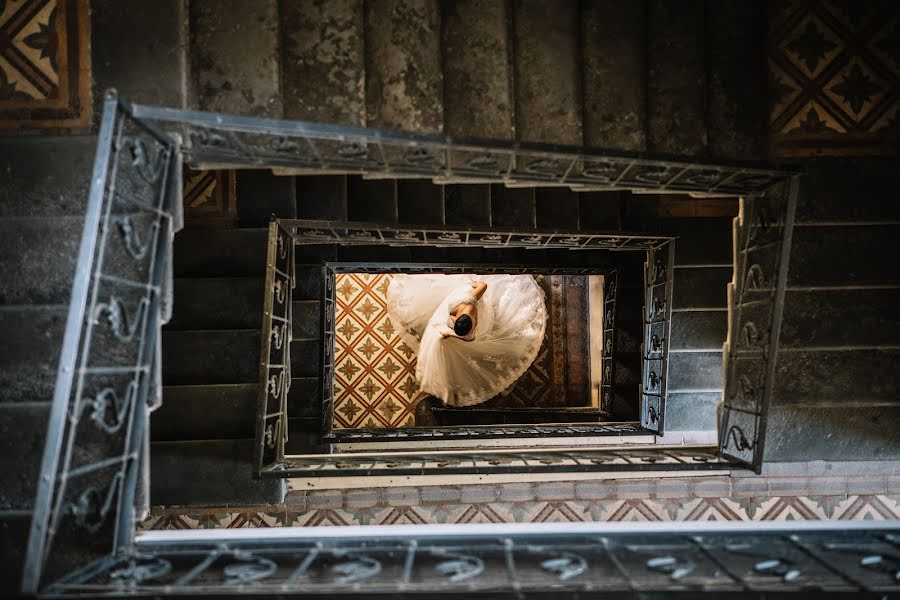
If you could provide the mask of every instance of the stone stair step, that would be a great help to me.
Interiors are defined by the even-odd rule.
[[[900,360],[900,350],[890,349],[799,350],[781,351],[778,356],[772,400],[772,404],[787,406],[850,405],[865,403],[896,404],[900,395],[900,371],[896,367]]]
[[[0,511],[0,558],[4,563],[4,567],[0,572],[0,589],[5,590],[11,597],[17,597],[18,592],[21,588],[21,580],[25,562],[25,557],[31,525],[32,515],[31,511]]]
[[[317,300],[304,300],[292,302],[292,334],[294,340],[309,339],[321,339],[321,303]]]
[[[365,53],[366,105],[367,123],[369,127],[399,129],[416,132],[440,132],[443,128],[443,81],[440,42],[440,13],[437,0],[383,0],[365,3]]]
[[[564,231],[576,231],[579,227],[579,195],[567,188],[549,187],[551,188],[536,188],[535,193],[535,202],[536,222],[537,228],[558,229]]]
[[[717,265],[728,266],[733,265],[733,235],[731,218],[688,218],[686,219],[667,219],[660,222],[660,229],[670,234],[678,236],[675,242],[675,266]]]
[[[764,66],[765,46],[765,4],[756,2],[744,2],[740,0],[706,2],[706,55],[708,79],[707,83],[708,137],[710,153],[715,157],[749,160],[764,158],[765,154],[766,95]]]
[[[286,484],[284,479],[253,479],[251,466],[254,449],[254,439],[237,439],[233,440],[220,440],[151,442],[151,472],[155,474],[151,480],[151,505],[158,506],[241,506],[279,503],[284,497]]]
[[[189,5],[191,95],[190,106],[202,110],[232,114],[279,118],[283,116],[282,94],[280,75],[278,1],[274,0],[193,0]]]
[[[45,402],[0,403],[0,515],[3,511],[31,509],[34,505],[48,425],[51,402]]]
[[[780,343],[782,348],[862,346],[893,346],[900,337],[900,323],[895,312],[900,305],[900,288],[881,289],[786,291],[781,328]]]
[[[369,180],[356,176],[348,176],[348,219],[354,221],[388,223],[396,223],[398,218],[397,180],[393,179],[377,180]]]
[[[689,391],[700,391],[721,390],[723,381],[722,372],[722,354],[720,350],[716,352],[677,353],[670,354],[668,367],[667,388],[668,392]]]
[[[60,353],[67,315],[67,306],[26,306],[0,307],[0,329],[3,333],[3,343],[0,347],[0,404],[7,402],[32,402],[49,400],[53,396]]]
[[[615,231],[622,228],[622,205],[628,198],[628,193],[620,191],[598,192],[578,192],[579,204],[579,215],[578,219],[580,228],[586,231]]]
[[[318,377],[298,377],[294,376],[291,382],[291,386],[288,396],[288,403],[287,407],[289,416],[293,418],[304,418],[321,419],[322,412],[321,407],[322,402],[320,381]]]
[[[788,277],[788,287],[830,286],[889,285],[900,284],[900,270],[896,266],[896,246],[900,230],[900,225],[886,225],[858,226],[849,225],[843,226],[811,227],[798,227],[794,229]]]
[[[499,228],[509,227],[516,228],[534,228],[536,224],[536,211],[535,188],[511,188],[495,184],[490,186],[491,194],[491,225]]]
[[[510,30],[509,3],[490,0],[457,0],[442,3],[441,28],[444,86],[444,126],[446,134],[457,137],[505,140],[515,139],[512,52]]]
[[[176,277],[262,277],[265,271],[268,231],[260,229],[203,230],[199,229],[185,230],[175,235],[174,248],[174,272]]]
[[[725,308],[727,304],[726,286],[732,279],[732,266],[720,267],[676,268],[675,273],[673,296],[673,309],[694,309]]]
[[[348,219],[348,203],[347,176],[343,175],[323,175],[321,176],[310,176],[296,177],[297,216],[301,219],[324,220],[344,221]]]
[[[444,186],[436,185],[427,180],[397,180],[398,223],[424,225],[444,225]]]
[[[315,0],[280,0],[279,5],[279,16],[281,28],[281,70],[285,118],[317,122],[362,126],[366,125],[365,76],[365,41],[363,0],[334,0],[326,2]]]
[[[84,221],[81,216],[55,218],[27,217],[0,220],[0,305],[27,304],[62,304],[68,302],[75,272],[75,268]]]
[[[174,295],[175,301],[173,317],[166,326],[167,330],[257,329],[261,327],[264,297],[264,279],[260,277],[221,277],[219,278],[175,278],[174,283]]]
[[[236,206],[239,226],[243,228],[255,228],[267,227],[272,216],[279,218],[292,219],[297,217],[296,189],[294,181],[288,177],[280,177],[267,170],[242,169],[236,171]]]
[[[584,91],[584,142],[585,146],[632,151],[646,150],[646,49],[645,41],[646,14],[644,2],[620,2],[616,0],[584,0],[581,4],[581,38],[583,62],[582,71]]]
[[[900,222],[900,204],[896,200],[896,192],[900,187],[900,162],[895,158],[865,158],[851,159],[842,157],[815,159],[807,162],[807,193],[799,195],[795,218],[797,223],[812,222],[858,221],[867,222],[889,221]]]
[[[476,226],[491,226],[491,186],[486,184],[444,185],[445,213],[445,220],[448,225]]]
[[[138,103],[178,108],[184,108],[188,100],[187,80],[188,49],[186,3],[182,0],[134,0],[126,4],[113,0],[96,0],[92,3],[91,24],[91,50],[93,58],[91,64],[97,110],[101,106],[103,90],[114,87],[122,98]]]
[[[289,418],[288,431],[288,439],[285,445],[285,454],[319,454],[328,453],[328,447],[320,442],[321,437],[319,432],[321,425],[320,419],[300,418]]]
[[[323,292],[323,276],[322,267],[318,265],[299,264],[295,266],[295,286],[292,295],[293,301],[320,300]],[[348,246],[340,249],[352,251],[361,249],[358,247]],[[340,257],[341,260],[353,260],[344,257]]]
[[[693,156],[702,154],[707,146],[706,113],[706,79],[704,47],[705,33],[704,4],[703,0],[687,0],[675,3],[664,0],[650,0],[647,4],[647,140],[648,150],[655,153]]]
[[[722,398],[722,392],[675,392],[669,391],[666,398],[665,413],[665,429],[667,434],[674,431],[715,431],[717,427],[717,407]]]
[[[319,368],[322,353],[321,346],[318,340],[294,340],[291,345],[291,373],[292,377],[297,378],[315,377],[319,375]]]
[[[254,437],[257,408],[258,384],[254,383],[239,384],[187,385],[165,386],[163,390],[163,405],[151,414],[151,441],[160,441],[234,439]]]
[[[163,331],[162,340],[163,381],[165,385],[195,385],[241,383],[256,383],[259,379],[260,330],[228,330],[210,331],[194,331]]]
[[[4,156],[3,167],[0,171],[0,218],[15,217],[70,217],[83,215],[87,205],[93,161],[96,150],[96,135],[74,136],[24,136],[0,138],[0,156]]]
[[[543,0],[513,0],[514,41],[514,76],[516,131],[518,140],[580,146],[582,142],[582,94],[580,66],[581,62],[579,43],[581,29],[577,2],[547,2]]]
[[[705,311],[673,312],[672,317],[671,337],[669,351],[700,350],[719,351],[726,339],[728,312],[723,310]]]

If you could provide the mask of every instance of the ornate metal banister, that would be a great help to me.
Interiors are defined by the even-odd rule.
[[[260,370],[254,464],[254,474],[258,477],[264,468],[270,468],[284,457],[284,447],[287,436],[287,400],[291,382],[290,347],[292,339],[292,297],[294,284],[294,245],[292,235],[279,221],[273,219],[269,225],[262,325],[261,332]]]
[[[149,410],[159,403],[160,378],[159,329],[171,313],[171,249],[174,232],[181,228],[181,164],[177,140],[136,120],[112,90],[106,95],[91,183],[56,382],[26,558],[22,591],[37,594],[44,582],[53,581],[92,560],[101,562],[131,547],[137,501],[146,501],[146,494],[138,494],[138,481],[146,476],[146,433]]]

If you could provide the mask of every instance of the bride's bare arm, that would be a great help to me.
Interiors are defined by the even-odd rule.
[[[480,300],[487,288],[487,283],[483,281],[477,281],[472,283],[473,291],[472,295],[476,300]]]

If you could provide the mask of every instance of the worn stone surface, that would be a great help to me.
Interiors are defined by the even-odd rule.
[[[163,388],[163,405],[151,414],[151,440],[156,441],[201,440],[252,438],[255,428],[258,388],[256,383],[241,384],[170,386]]]
[[[900,405],[848,409],[844,407],[819,407],[797,408],[771,407],[769,415],[764,454],[764,461],[852,461],[895,460],[900,458],[900,447],[897,443],[897,430],[900,425]]]
[[[897,240],[900,235],[900,225],[850,226],[836,227],[800,227],[794,229],[788,277],[788,287],[899,284],[900,272],[895,261]]]
[[[292,308],[292,331],[293,339],[297,340],[304,339],[319,339],[321,336],[320,326],[321,328],[321,309],[320,302],[316,300],[306,300],[302,301],[294,301]]]
[[[795,217],[797,222],[826,221],[900,221],[900,204],[896,200],[896,192],[900,187],[900,158],[826,158],[810,161],[807,166],[807,193],[799,196]]]
[[[722,352],[698,352],[696,353],[677,353],[669,355],[668,387],[669,391],[717,390],[722,388]]]
[[[717,157],[749,160],[762,158],[765,153],[767,101],[765,86],[765,53],[764,4],[759,2],[745,2],[741,0],[719,0],[706,3],[707,34],[708,110],[709,144],[710,153]]]
[[[648,149],[655,153],[686,156],[701,155],[707,146],[706,115],[706,83],[704,49],[704,3],[700,0],[687,0],[676,2],[665,0],[650,0],[647,5],[648,41],[647,65]]]
[[[366,3],[365,18],[366,86],[367,126],[421,132],[439,132],[443,130],[443,83],[440,42],[440,15],[437,0],[383,0]]]
[[[291,373],[293,377],[313,377],[319,375],[319,365],[321,361],[322,348],[319,340],[295,340],[291,343]]]
[[[291,219],[296,217],[296,188],[292,177],[278,176],[267,170],[237,170],[236,175],[236,204],[239,227],[267,227],[271,217]]]
[[[150,500],[152,505],[177,506],[193,505],[220,506],[254,505],[281,502],[285,494],[285,479],[253,479],[251,469],[251,459],[253,455],[253,439],[240,440],[189,441],[175,442],[155,442],[151,444],[151,473],[166,473],[165,477],[152,477]]]
[[[289,436],[285,446],[285,454],[318,454],[327,453],[329,448],[320,442],[321,438],[319,431],[320,429],[320,423],[318,420],[305,418],[289,418],[288,428]]]
[[[17,404],[0,404],[0,511],[29,509],[33,507],[44,447],[51,402],[30,402]]]
[[[615,192],[579,192],[579,225],[582,230],[589,231],[615,231],[621,228],[621,206],[623,199],[627,197],[627,192],[613,191]]]
[[[183,108],[187,100],[187,63],[188,37],[186,0],[134,0],[124,3],[117,0],[93,0],[91,7],[91,66],[94,83],[94,95],[98,108],[94,113],[98,119],[104,90],[114,86],[122,98],[138,103]]]
[[[87,205],[92,167],[96,149],[96,136],[43,136],[39,137],[4,137],[0,139],[0,217],[50,217],[82,215]]]
[[[8,592],[14,590],[18,591],[21,587],[21,579],[25,560],[25,556],[31,524],[31,512],[4,512],[0,511],[0,557],[4,562],[4,567],[0,572],[0,588]]]
[[[327,175],[325,176],[312,176],[296,177],[297,216],[301,219],[330,220],[347,220],[348,216],[347,199],[347,177],[343,175]]]
[[[857,350],[799,351],[780,352],[777,361],[773,394],[771,405],[843,405],[847,407],[877,403],[887,403],[900,404],[900,371],[897,367],[900,362],[900,351],[894,349],[874,350],[861,349]]]
[[[189,3],[190,59],[192,92],[190,103],[192,107],[215,112],[279,118],[283,115],[280,81],[278,0],[193,0]]]
[[[732,218],[684,218],[682,219],[661,219],[654,224],[654,229],[677,237],[674,243],[675,251],[675,266],[715,265],[732,267],[733,263],[732,254]]]
[[[443,186],[433,184],[430,180],[417,179],[405,180],[397,180],[398,222],[403,223],[425,225],[439,225],[444,223],[444,203]]]
[[[184,230],[176,234],[174,244],[174,271],[176,277],[239,277],[243,276],[260,277],[264,275],[265,269],[267,245],[267,229],[254,229],[206,230]]]
[[[678,431],[715,431],[717,427],[717,407],[722,398],[721,392],[687,393],[669,392],[666,399],[665,414],[665,429],[667,433]]]
[[[330,123],[364,126],[366,122],[365,109],[364,9],[362,0],[279,0],[282,50],[281,58],[284,118]]]
[[[491,211],[491,187],[486,184],[473,184],[471,185],[448,185],[444,187],[445,218],[447,225],[490,225]]]
[[[0,402],[44,402],[52,399],[67,312],[66,306],[44,307],[23,306],[19,307],[0,307],[0,329],[4,343],[0,347]]]
[[[579,227],[579,195],[567,188],[549,187],[535,189],[536,217],[537,228],[559,229],[565,231],[576,231]]]
[[[0,304],[60,304],[68,301],[74,276],[83,221],[82,217],[61,217],[56,219],[48,218],[24,218],[0,220]]]
[[[445,132],[452,136],[495,139],[513,139],[515,122],[512,80],[512,56],[509,7],[508,3],[491,0],[459,0],[442,4],[441,30],[444,82],[444,110]]]
[[[582,146],[582,97],[580,63],[578,2],[546,2],[542,0],[513,0],[515,57],[514,82],[515,95],[516,131],[518,139],[523,141],[573,145]]]
[[[723,308],[727,306],[727,284],[732,278],[732,267],[679,268],[675,270],[673,297],[673,309],[690,308]]]
[[[392,179],[376,179],[368,180],[358,176],[348,176],[348,217],[350,221],[358,221],[372,223],[396,223],[398,218],[397,189],[397,181]]]
[[[671,338],[669,346],[670,350],[700,349],[717,351],[721,349],[727,334],[727,311],[692,311],[690,312],[675,312],[672,316]]]
[[[300,418],[317,418],[321,416],[322,411],[321,402],[322,402],[320,381],[318,377],[293,377],[288,395],[287,411],[290,416]]]
[[[499,184],[493,184],[491,188],[491,224],[495,227],[530,228],[534,228],[536,216],[535,211],[535,188],[507,188]]]
[[[169,330],[242,329],[253,329],[261,327],[264,296],[264,281],[262,277],[252,278],[231,277],[227,278],[176,278],[174,283],[175,306],[172,319],[165,327]]]
[[[238,383],[256,383],[259,379],[260,330],[244,330],[194,331],[163,331],[162,346],[163,381],[165,385],[196,385]]]
[[[616,0],[587,0],[581,3],[581,38],[583,62],[582,71],[584,91],[584,144],[591,147],[633,151],[646,150],[646,72],[645,7],[643,2],[620,2]]]
[[[861,346],[894,345],[900,338],[900,321],[897,311],[900,306],[900,289],[788,291],[785,298],[780,337],[782,347],[831,346]]]

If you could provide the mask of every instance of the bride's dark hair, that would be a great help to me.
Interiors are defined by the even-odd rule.
[[[467,335],[472,331],[473,322],[470,316],[463,313],[462,315],[458,316],[454,323],[454,330],[457,335],[462,337]]]

